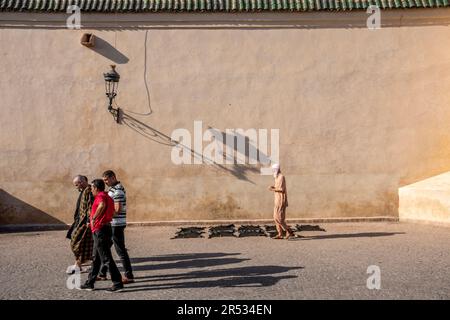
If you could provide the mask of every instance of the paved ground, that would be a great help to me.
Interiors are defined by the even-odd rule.
[[[176,230],[176,227],[131,227],[127,229],[127,245],[133,261],[137,283],[126,286],[125,292],[112,294],[103,291],[111,282],[101,282],[96,284],[97,291],[91,292],[67,289],[65,269],[73,260],[64,231],[5,234],[0,234],[0,299],[320,299],[392,299],[450,299],[450,228],[415,224],[383,223],[348,223],[320,224],[327,232],[302,232],[303,238],[293,241],[277,240],[261,237],[244,238],[180,239],[170,240]],[[381,290],[370,290],[366,287],[367,269],[371,265],[378,265],[381,271]],[[82,280],[86,279],[86,274],[82,274]]]

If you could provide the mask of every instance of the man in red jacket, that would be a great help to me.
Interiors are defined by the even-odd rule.
[[[115,263],[111,253],[112,239],[111,221],[114,213],[114,203],[112,199],[105,191],[105,183],[101,179],[92,180],[92,193],[95,197],[90,216],[91,229],[93,233],[94,245],[94,257],[88,279],[84,285],[80,286],[80,289],[92,291],[98,274],[100,270],[101,265],[107,266],[110,273],[113,286],[106,291],[113,292],[117,292],[123,289],[122,277]]]

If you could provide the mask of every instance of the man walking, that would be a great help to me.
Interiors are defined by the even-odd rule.
[[[83,191],[89,186],[87,177],[82,175],[79,175],[75,176],[72,182],[75,188],[79,191],[79,195],[77,199],[76,205],[74,213],[74,221],[70,228],[69,229],[66,235],[66,238],[70,240],[72,239],[72,234],[75,228],[79,222],[80,210],[81,201],[83,197]],[[93,199],[90,200],[92,200],[90,204],[92,204]],[[90,194],[90,190],[89,188],[89,192]],[[92,198],[92,194],[91,197],[89,198]]]
[[[275,181],[274,185],[269,187],[270,191],[274,192],[274,218],[278,234],[273,239],[281,239],[283,238],[282,234],[283,230],[287,233],[285,237],[287,239],[295,235],[294,234],[287,225],[285,220],[286,216],[286,208],[288,205],[287,193],[285,177],[281,173],[279,164],[273,164],[272,168]]]
[[[115,174],[112,170],[108,170],[103,173],[103,180],[108,187],[109,187],[108,194],[114,201],[114,210],[115,210],[111,225],[112,227],[112,238],[116,252],[120,258],[125,272],[125,274],[122,280],[124,284],[133,283],[134,281],[134,276],[132,270],[131,262],[125,245],[125,234],[124,234],[126,226],[126,192],[124,187],[117,179]],[[107,266],[103,266],[99,276],[99,280],[105,280],[106,276]]]
[[[107,266],[110,273],[113,286],[106,290],[110,292],[117,292],[123,290],[123,285],[120,272],[115,263],[111,253],[112,239],[111,240],[112,233],[110,221],[111,222],[114,211],[114,202],[105,191],[105,185],[103,181],[98,179],[92,181],[92,193],[95,197],[90,217],[90,222],[94,240],[94,257],[91,270],[87,281],[79,289],[92,291],[100,269],[102,265]]]
[[[69,231],[67,236],[71,241],[70,245],[75,257],[75,264],[68,267],[67,272],[68,274],[72,274],[78,271],[82,272],[82,264],[92,259],[93,251],[93,246],[92,233],[88,224],[91,208],[93,201],[93,196],[91,192],[91,187],[88,183],[87,177],[78,174],[73,180],[73,184],[80,193],[77,202],[74,218],[74,222]]]

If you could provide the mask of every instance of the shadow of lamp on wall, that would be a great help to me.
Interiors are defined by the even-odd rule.
[[[116,72],[115,68],[116,66],[115,65],[111,65],[111,70],[106,73],[102,74],[104,75],[105,85],[105,89],[106,95],[109,100],[108,111],[112,114],[115,119],[117,123],[120,123],[120,113],[121,111],[119,107],[114,109],[113,105],[113,101],[117,95],[117,91],[120,78],[120,75]]]

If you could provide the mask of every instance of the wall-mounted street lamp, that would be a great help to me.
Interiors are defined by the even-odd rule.
[[[117,92],[120,76],[115,70],[116,65],[111,65],[111,69],[109,72],[102,74],[104,75],[105,85],[106,96],[107,96],[109,100],[108,111],[113,114],[118,124],[120,121],[120,108],[113,108],[113,101],[117,95]]]

